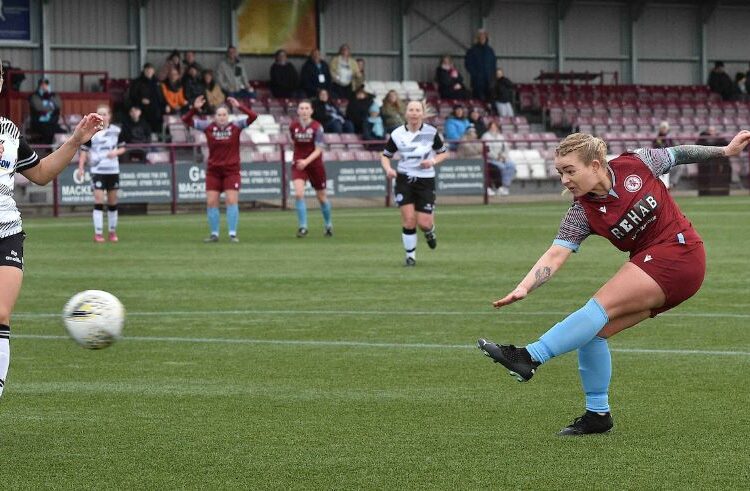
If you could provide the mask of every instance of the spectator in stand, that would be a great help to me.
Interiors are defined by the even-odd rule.
[[[143,113],[143,117],[150,126],[153,133],[161,133],[162,126],[163,104],[163,100],[160,87],[155,75],[155,69],[151,63],[145,63],[140,76],[133,81],[130,86],[129,93],[130,105],[136,105],[142,108]]]
[[[151,127],[142,117],[142,111],[139,106],[135,105],[130,107],[128,114],[124,119],[122,125],[122,135],[123,141],[127,144],[152,143],[151,131]],[[126,152],[127,158],[130,162],[141,162],[145,161],[146,151],[140,148],[128,148]]]
[[[367,120],[369,113],[369,109],[373,101],[373,96],[365,91],[361,86],[355,93],[354,96],[347,106],[346,111],[346,119],[350,120],[354,126],[355,133],[362,134],[366,134]]]
[[[470,124],[469,120],[465,117],[465,108],[461,105],[455,105],[452,113],[446,120],[444,126],[444,133],[445,139],[449,141],[449,146],[452,150],[456,148],[455,140],[460,140],[468,128]]]
[[[227,49],[226,58],[219,63],[216,73],[217,81],[220,86],[227,96],[238,98],[254,98],[255,94],[253,89],[248,80],[244,67],[240,62],[236,47],[231,45]]]
[[[205,87],[202,79],[200,70],[198,64],[192,64],[188,66],[182,80],[182,82],[185,98],[190,106],[198,96],[203,95],[205,91]]]
[[[436,69],[435,81],[437,81],[440,97],[444,99],[458,99],[463,100],[469,98],[469,93],[464,84],[463,77],[453,63],[451,56],[445,54],[441,59],[440,65]]]
[[[181,114],[185,112],[189,109],[188,101],[185,97],[184,91],[178,69],[173,67],[170,71],[168,79],[160,84],[163,98],[165,102],[164,111],[167,114]]]
[[[162,82],[168,79],[170,72],[172,68],[176,68],[181,78],[184,71],[184,67],[181,62],[181,57],[179,51],[175,49],[170,53],[165,61],[161,66],[158,72],[157,79]]]
[[[187,50],[184,55],[183,66],[186,69],[193,65],[197,67],[199,73],[203,71],[203,67],[196,61],[195,52],[191,50]]]
[[[392,131],[406,122],[405,117],[405,103],[399,98],[398,93],[394,90],[390,90],[385,96],[380,110],[384,126],[386,133],[391,133]]]
[[[270,69],[270,80],[269,87],[274,98],[287,98],[298,97],[299,77],[296,69],[292,63],[288,61],[287,51],[281,49],[275,52],[275,60]]]
[[[357,63],[355,59],[351,57],[351,52],[348,44],[343,44],[339,49],[338,54],[332,59],[330,67],[332,81],[331,90],[335,98],[342,98],[351,99],[353,93],[355,81],[361,77]]]
[[[498,115],[502,117],[514,117],[513,100],[513,96],[514,84],[504,75],[504,71],[499,68],[496,71],[496,76],[492,91],[492,101],[494,104]]]
[[[471,77],[472,91],[473,97],[485,101],[490,99],[490,90],[495,77],[496,67],[496,56],[494,51],[489,45],[487,31],[480,28],[477,32],[474,45],[466,51],[465,60],[465,66]]]
[[[354,77],[353,82],[355,92],[360,88],[364,88],[366,78],[365,77],[365,60],[362,58],[357,58],[356,61],[359,72],[359,77]]]
[[[733,100],[743,102],[747,101],[747,78],[745,72],[739,72],[736,74],[733,95]]]
[[[732,99],[733,89],[733,84],[731,79],[724,69],[724,63],[721,61],[716,61],[714,67],[710,73],[708,79],[708,84],[711,91],[720,95],[724,101],[728,101]]]
[[[458,146],[457,151],[457,157],[464,159],[479,159],[483,158],[483,146],[481,142],[478,138],[476,129],[471,124],[461,138],[461,142]]]
[[[661,121],[660,125],[659,123],[658,133],[655,139],[653,140],[652,145],[653,148],[666,148],[676,146],[672,139],[669,135],[670,127],[669,123],[666,121]]]
[[[369,114],[365,128],[365,132],[363,136],[365,140],[381,139],[385,138],[385,129],[381,113],[381,108],[377,101],[373,100],[368,110]]]
[[[64,129],[60,127],[58,123],[62,106],[62,102],[59,96],[53,92],[48,79],[44,78],[39,80],[37,90],[30,95],[29,102],[31,129],[39,135],[37,143],[49,145],[53,143],[55,133],[65,133]]]
[[[206,104],[203,105],[199,114],[213,114],[219,106],[225,103],[226,97],[220,86],[215,82],[213,70],[208,69],[203,71],[202,78],[205,89]]]
[[[313,118],[322,125],[326,133],[354,133],[354,126],[351,121],[347,120],[335,104],[330,98],[328,91],[322,88],[318,93],[318,97],[313,102]]]
[[[469,121],[475,130],[478,138],[481,138],[487,130],[486,126],[481,115],[479,108],[475,107],[472,107],[469,114]]]
[[[300,77],[300,84],[307,97],[315,97],[320,89],[329,90],[331,85],[331,74],[327,62],[323,60],[318,49],[313,49],[308,58],[301,68]]]
[[[487,189],[487,194],[491,196],[498,194],[506,197],[509,193],[509,189],[512,181],[516,174],[516,168],[515,163],[509,160],[507,154],[508,147],[497,122],[493,120],[489,124],[488,129],[481,138],[487,147],[488,168],[490,179],[490,185]]]

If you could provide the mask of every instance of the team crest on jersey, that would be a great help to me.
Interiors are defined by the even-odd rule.
[[[624,182],[624,186],[626,190],[632,193],[637,191],[641,189],[642,185],[642,180],[639,176],[635,174],[631,174],[625,178]]]

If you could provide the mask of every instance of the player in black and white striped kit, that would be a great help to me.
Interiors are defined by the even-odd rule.
[[[448,157],[447,149],[435,127],[424,123],[424,104],[420,101],[409,101],[406,111],[406,124],[397,128],[392,132],[381,157],[381,164],[388,178],[396,178],[395,199],[400,208],[402,221],[402,241],[406,253],[405,266],[416,266],[417,226],[423,231],[428,245],[431,249],[435,249],[437,245],[434,222],[435,188],[435,167]],[[391,160],[397,152],[401,155],[396,171],[391,166]]]
[[[103,220],[104,200],[106,192],[109,241],[118,242],[116,230],[118,219],[118,212],[117,208],[119,184],[119,156],[125,152],[123,134],[118,126],[110,124],[111,114],[109,106],[102,105],[97,108],[97,112],[102,118],[104,122],[104,127],[82,146],[79,156],[79,175],[83,176],[84,165],[88,159],[90,167],[91,181],[95,203],[92,216],[94,227],[94,241],[101,244],[105,241],[103,233]]]
[[[32,182],[44,186],[66,168],[81,144],[91,138],[94,133],[102,128],[102,119],[96,114],[89,114],[80,121],[71,137],[53,153],[41,160],[20,134],[15,124],[4,117],[0,117],[0,395],[2,394],[8,370],[10,355],[9,345],[10,329],[10,318],[21,287],[23,276],[23,244],[25,236],[20,215],[13,196],[15,173],[19,172]],[[2,70],[0,62],[0,92],[2,89]]]

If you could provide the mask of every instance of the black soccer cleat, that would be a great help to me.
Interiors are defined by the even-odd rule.
[[[432,232],[425,232],[425,237],[427,244],[428,245],[430,249],[435,249],[437,246],[437,240],[436,235],[433,230]]]
[[[219,239],[218,235],[212,234],[210,236],[205,239],[204,240],[205,243],[214,243],[219,241]]]
[[[308,234],[308,229],[303,227],[300,227],[297,232],[296,235],[297,238],[303,238],[307,236]]]
[[[324,237],[332,237],[333,235],[333,230],[332,226],[326,226],[324,232]]]
[[[526,382],[532,378],[536,369],[541,364],[532,360],[530,355],[525,348],[519,348],[512,345],[501,345],[480,338],[477,342],[478,348],[487,356],[491,358],[497,363],[501,364],[508,369],[510,374],[520,382]]]
[[[416,260],[412,257],[406,257],[406,259],[404,265],[406,267],[412,267],[416,266]]]
[[[608,433],[613,427],[613,421],[610,413],[608,412],[603,415],[587,410],[583,416],[577,418],[568,426],[558,433],[559,436],[579,436],[589,434]]]

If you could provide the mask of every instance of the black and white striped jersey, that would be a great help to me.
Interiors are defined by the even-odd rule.
[[[82,145],[81,150],[88,152],[89,156],[90,174],[119,174],[119,157],[116,156],[112,158],[107,157],[107,153],[125,144],[122,132],[118,126],[114,125],[109,125],[108,127],[94,134],[91,140]]]
[[[397,172],[413,177],[427,178],[436,176],[434,167],[424,168],[420,166],[420,162],[434,157],[436,153],[444,153],[447,149],[436,128],[428,124],[423,124],[416,132],[411,132],[406,125],[399,126],[392,132],[383,152],[384,156],[391,158],[398,152],[401,157],[398,163]]]
[[[13,122],[0,116],[0,141],[3,147],[3,152],[0,158],[0,239],[22,231],[22,221],[13,196],[14,191],[15,173],[35,166],[39,163],[40,159],[36,153],[21,136],[19,130]]]

